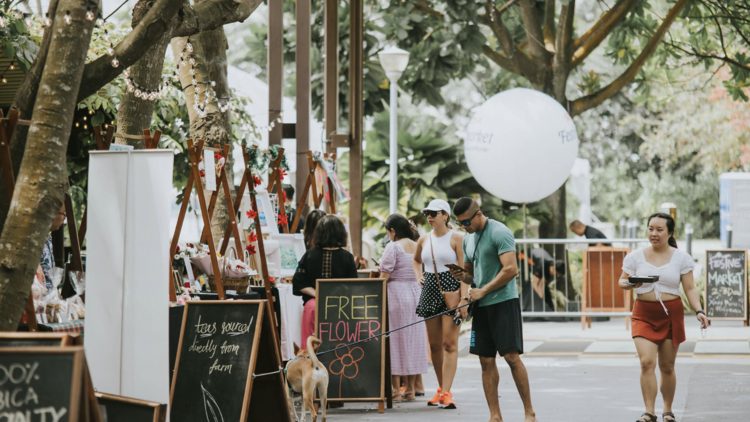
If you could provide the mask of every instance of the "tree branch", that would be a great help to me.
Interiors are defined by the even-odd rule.
[[[713,59],[722,61],[725,63],[733,65],[743,69],[750,72],[750,66],[745,65],[731,58],[727,55],[723,56],[723,57],[715,54],[707,53],[701,53],[694,49],[690,51],[672,42],[666,42],[665,40],[664,44],[681,51],[691,56],[704,59]]]
[[[598,106],[618,92],[627,84],[632,81],[645,63],[653,54],[658,46],[662,41],[664,35],[681,11],[690,0],[678,0],[669,12],[651,39],[639,55],[623,74],[601,90],[593,94],[578,99],[569,104],[568,108],[571,116],[578,115],[591,108]]]
[[[555,53],[555,14],[556,4],[555,0],[547,0],[545,4],[545,21],[543,31],[545,49],[551,53]]]
[[[596,24],[583,35],[577,39],[573,41],[573,48],[574,50],[571,68],[578,66],[612,31],[616,27],[625,19],[627,15],[638,2],[638,0],[619,0],[614,7],[605,13]]]
[[[533,57],[543,61],[546,61],[550,54],[545,48],[543,31],[537,15],[535,4],[534,0],[522,0],[520,4],[525,29],[529,43],[529,50],[532,56]]]
[[[78,102],[83,100],[114,79],[125,69],[132,65],[157,41],[162,37],[172,23],[172,19],[179,13],[178,26],[173,33],[173,37],[183,37],[193,35],[201,31],[212,30],[229,23],[245,20],[258,6],[262,0],[206,0],[191,7],[185,6],[183,0],[158,0],[147,14],[126,38],[115,47],[115,54],[120,62],[120,66],[116,68],[112,67],[111,62],[112,58],[105,55],[87,64],[78,97]]]
[[[431,7],[426,0],[415,0],[415,9],[431,15],[436,17],[439,21],[444,21],[444,15],[440,12]]]
[[[575,0],[571,0],[567,5],[563,5],[561,9],[560,20],[557,31],[555,50],[552,67],[553,75],[553,87],[555,99],[562,104],[566,101],[566,95],[565,90],[571,67],[570,58],[571,42],[573,31],[573,23],[575,16]]]
[[[521,74],[521,69],[519,68],[517,63],[501,53],[497,52],[493,50],[487,45],[483,45],[483,54],[502,68],[509,71],[517,74]]]

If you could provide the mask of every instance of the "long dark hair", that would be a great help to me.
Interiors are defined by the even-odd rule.
[[[306,249],[310,249],[314,247],[313,243],[314,235],[315,230],[319,222],[326,214],[324,211],[318,210],[312,210],[308,215],[305,220],[304,233],[304,241]]]
[[[419,234],[414,224],[404,216],[399,214],[392,214],[385,220],[385,227],[389,232],[392,228],[395,232],[395,236],[396,240],[403,239],[409,239],[415,241],[419,238]]]
[[[660,218],[666,220],[667,227],[669,236],[668,243],[671,247],[678,248],[677,243],[674,237],[675,228],[676,224],[674,219],[670,215],[665,213],[658,212],[651,215],[648,219],[647,226],[650,225],[650,221],[654,218]]]
[[[345,226],[337,216],[333,215],[326,215],[319,221],[314,233],[314,247],[321,248],[328,248],[347,247],[347,238],[348,238]]]

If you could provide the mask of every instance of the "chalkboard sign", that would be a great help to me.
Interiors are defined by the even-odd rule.
[[[103,422],[164,422],[166,419],[166,404],[163,404],[120,396],[100,393],[95,393],[101,413]]]
[[[288,421],[289,415],[283,382],[280,355],[270,320],[264,317],[268,310],[267,301],[188,301],[185,308],[170,397],[170,420],[183,422],[267,420]]]
[[[318,352],[323,352],[383,333],[386,326],[387,311],[386,302],[386,279],[321,279],[317,281],[316,298],[316,332],[321,341]],[[383,336],[378,338],[343,348],[334,352],[320,355],[319,360],[329,369],[328,401],[385,401],[386,340]]]
[[[58,333],[37,333],[23,332],[21,333],[0,333],[0,347],[28,347],[45,346],[49,347],[54,346],[72,346],[77,343],[80,338],[80,334]]]
[[[82,395],[85,361],[82,347],[63,348],[59,347],[36,347],[34,348],[0,348],[0,411],[0,421],[41,421],[78,422],[81,409],[88,402]]]
[[[747,300],[748,296],[747,273],[748,267],[747,254],[746,250],[708,250],[706,254],[706,270],[705,309],[707,317],[713,320],[747,320]]]

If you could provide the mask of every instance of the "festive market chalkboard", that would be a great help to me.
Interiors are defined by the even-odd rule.
[[[318,353],[343,347],[337,351],[317,356],[328,369],[329,375],[328,401],[384,401],[386,369],[386,338],[381,337],[350,346],[345,345],[383,333],[386,327],[387,309],[386,279],[321,279],[317,281],[316,296],[316,331],[322,343],[318,348]]]
[[[84,389],[85,363],[83,347],[64,348],[58,347],[8,348],[0,348],[0,373],[4,375],[0,387],[0,394],[4,404],[0,410],[0,421],[52,420],[59,422],[79,422],[82,410],[88,401],[82,393]]]
[[[705,310],[708,317],[713,320],[747,320],[748,280],[748,271],[747,250],[710,250],[706,252],[706,267]]]
[[[267,301],[188,301],[185,308],[170,396],[170,420],[183,422],[264,420],[289,421],[289,416],[277,340],[269,318],[264,318],[268,313]]]
[[[120,396],[101,393],[96,393],[96,398],[104,421],[109,422],[164,422],[166,419],[166,404],[157,403]]]

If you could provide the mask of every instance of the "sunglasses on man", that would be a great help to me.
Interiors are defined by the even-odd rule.
[[[471,225],[471,221],[475,218],[480,210],[477,210],[474,214],[473,216],[468,219],[464,220],[456,220],[456,223],[462,226],[467,227]]]

